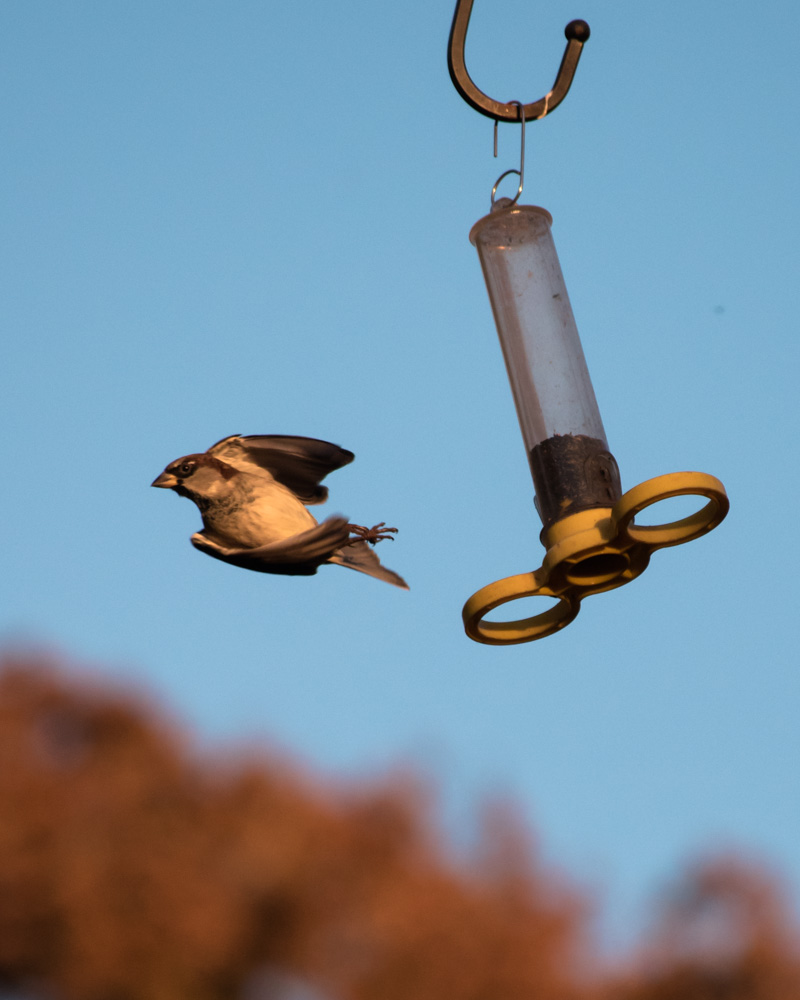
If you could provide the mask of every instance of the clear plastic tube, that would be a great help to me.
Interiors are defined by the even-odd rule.
[[[566,514],[586,508],[613,504],[621,493],[618,470],[610,452],[550,229],[553,217],[543,208],[531,206],[498,207],[477,222],[470,232],[470,240],[478,250],[533,477],[539,511],[546,526]]]

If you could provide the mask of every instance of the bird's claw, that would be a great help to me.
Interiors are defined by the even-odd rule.
[[[346,544],[353,544],[359,541],[366,541],[374,546],[378,542],[385,539],[394,540],[393,536],[399,529],[392,527],[385,527],[385,522],[381,522],[370,528],[363,526],[351,524],[347,526],[350,532],[357,536],[349,540]]]

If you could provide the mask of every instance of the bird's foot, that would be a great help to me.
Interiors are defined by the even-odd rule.
[[[374,546],[378,542],[385,539],[394,540],[393,535],[397,533],[398,529],[393,527],[385,527],[385,522],[382,522],[370,528],[364,526],[349,524],[347,526],[350,532],[357,536],[350,539],[346,544],[353,544],[359,541],[366,541]]]

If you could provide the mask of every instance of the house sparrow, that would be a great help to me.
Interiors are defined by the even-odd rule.
[[[216,443],[204,453],[190,454],[174,461],[150,484],[154,487],[166,488],[192,500],[201,512],[204,528],[190,537],[193,545],[203,552],[234,565],[266,573],[290,575],[314,575],[321,564],[332,563],[351,568],[408,590],[406,582],[397,574],[383,566],[370,546],[396,533],[397,529],[378,524],[371,528],[351,524],[337,514],[319,523],[306,507],[325,502],[329,490],[320,484],[327,474],[353,461],[353,453],[328,442],[304,437],[271,435],[242,436],[232,435]]]

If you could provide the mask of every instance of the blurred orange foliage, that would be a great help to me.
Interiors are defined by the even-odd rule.
[[[664,902],[661,917],[641,951],[613,972],[602,971],[589,943],[589,898],[541,865],[529,837],[509,809],[489,808],[475,856],[459,860],[431,822],[428,797],[418,780],[392,776],[370,788],[326,785],[266,751],[239,758],[202,757],[175,725],[144,701],[24,657],[8,657],[0,668],[0,986],[22,997],[84,1000],[404,1000],[800,1000],[798,937],[777,890],[763,873],[734,860],[715,861],[689,872],[679,892]]]

